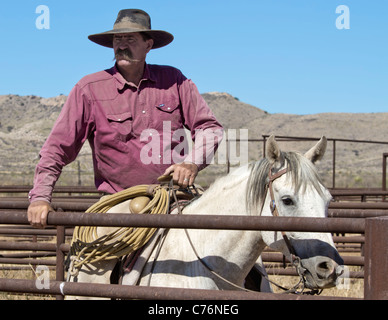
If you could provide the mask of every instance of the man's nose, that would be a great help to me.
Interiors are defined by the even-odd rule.
[[[128,49],[129,47],[127,43],[125,42],[121,42],[118,44],[118,48],[121,49]]]

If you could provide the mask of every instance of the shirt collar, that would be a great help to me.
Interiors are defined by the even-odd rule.
[[[116,82],[116,86],[118,90],[123,90],[126,84],[131,85],[130,83],[126,81],[119,71],[116,64],[115,64],[113,68],[111,69],[112,71],[112,76],[115,78]],[[149,81],[156,82],[156,80],[155,76],[147,63],[145,63],[145,66],[143,76],[141,82],[149,80]]]

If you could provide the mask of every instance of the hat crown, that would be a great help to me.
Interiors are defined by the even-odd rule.
[[[151,20],[149,15],[145,11],[138,9],[125,9],[119,11],[118,15],[113,28],[115,30],[128,28],[142,30],[151,30]]]
[[[139,32],[147,34],[154,41],[152,49],[160,48],[167,45],[172,42],[174,38],[173,35],[165,31],[159,30],[151,30],[151,20],[149,15],[145,11],[138,9],[124,9],[119,11],[118,15],[112,30],[96,34],[89,35],[88,38],[92,41],[98,44],[106,47],[113,48],[113,38],[114,34],[120,34],[135,33]]]

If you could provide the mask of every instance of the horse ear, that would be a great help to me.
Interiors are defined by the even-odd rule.
[[[272,135],[268,138],[266,146],[266,157],[269,161],[271,163],[279,162],[283,163],[283,156],[277,142],[276,141],[274,135]]]
[[[325,136],[322,136],[322,137],[315,146],[308,151],[306,152],[304,156],[309,159],[312,163],[314,163],[322,159],[325,153],[327,144],[327,140]]]

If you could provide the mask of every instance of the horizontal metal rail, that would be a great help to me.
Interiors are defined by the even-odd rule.
[[[53,191],[53,193],[98,193],[102,193],[95,188],[97,187],[91,186],[56,186]],[[31,185],[4,185],[0,186],[0,193],[27,193],[34,187]]]
[[[225,215],[169,215],[147,214],[143,215],[135,214],[106,214],[71,212],[50,212],[48,215],[48,225],[78,226],[141,227],[176,228],[201,229],[253,230],[271,231],[269,230],[286,231],[313,232],[334,232],[363,233],[365,229],[365,219],[332,218],[315,218],[305,217],[301,218],[289,217],[265,217],[255,216]],[[0,223],[5,224],[28,224],[27,216],[25,211],[5,211],[0,213]]]
[[[387,210],[388,208],[388,202],[331,202],[329,208],[332,209],[382,209]]]
[[[0,291],[13,292],[20,292],[40,294],[61,295],[91,296],[94,297],[105,297],[125,299],[168,300],[313,300],[342,299],[338,297],[299,295],[291,295],[268,293],[236,291],[230,291],[226,290],[222,291],[216,290],[158,287],[147,287],[123,285],[82,283],[55,281],[50,281],[48,288],[37,289],[36,281],[19,279],[0,279]]]
[[[237,215],[229,216],[201,215],[148,215],[126,214],[105,214],[70,212],[53,212],[48,215],[48,225],[64,225],[68,226],[81,225],[99,226],[99,225],[120,227],[125,226],[144,227],[206,229],[251,230],[267,230],[313,232],[364,233],[370,238],[364,240],[367,244],[365,260],[365,278],[366,284],[364,294],[365,299],[384,299],[387,295],[388,289],[379,272],[387,267],[386,259],[376,260],[376,251],[386,250],[386,245],[382,239],[386,239],[388,218],[349,219],[345,218],[301,218],[241,216]],[[63,282],[58,281],[53,283],[56,289],[50,286],[51,294],[59,294],[58,289],[61,293],[72,295],[103,296],[140,299],[144,291],[148,299],[156,299],[153,295],[158,293],[142,288],[136,287],[129,294],[124,292],[129,288],[115,289],[108,287],[104,291],[97,294],[97,288],[90,284],[84,285],[82,289]],[[16,281],[14,289],[3,289],[9,286],[8,281],[13,279],[0,279],[0,291],[17,292],[29,292],[45,294],[44,289],[38,292],[32,291],[31,286],[35,287],[33,281],[27,280]],[[0,211],[0,223],[13,224],[28,224],[26,211]],[[177,295],[178,299],[204,299],[204,295],[195,296],[189,291],[187,298],[178,292],[184,289],[171,288],[171,296],[163,288],[160,299],[164,299]],[[218,291],[209,299],[217,299],[216,295],[220,295],[220,299],[238,299],[238,293],[232,293],[225,296]],[[56,247],[57,254],[67,247],[63,242],[57,242]],[[271,299],[282,299],[282,297],[265,295]],[[379,290],[374,290],[376,284],[380,284]],[[379,232],[374,232],[375,227],[380,227]],[[19,284],[27,287],[17,289]],[[39,250],[45,251],[44,245]],[[132,296],[132,292],[140,290]],[[70,291],[63,293],[65,288]],[[244,295],[244,299],[250,298]],[[372,259],[374,263],[371,268]],[[259,299],[266,299],[264,296]]]
[[[352,197],[373,196],[388,196],[388,190],[366,188],[356,189],[348,189],[350,188],[345,189],[341,189],[337,188],[339,189],[329,189],[330,192],[333,197],[339,197],[348,196]]]
[[[383,195],[388,195],[388,191],[380,188],[329,188],[330,193],[334,196],[358,196]],[[102,194],[102,192],[97,190],[94,186],[56,186],[53,191],[54,197],[58,197],[60,193],[61,194],[72,193],[80,194],[81,193],[94,194],[93,197],[97,196]],[[9,185],[0,185],[0,193],[27,193],[34,187],[31,185],[21,185],[17,186]],[[75,195],[77,196],[72,196],[72,198],[85,197],[81,195]]]
[[[18,264],[25,265],[23,264],[32,265],[39,265],[56,266],[56,260],[51,259],[38,259],[28,258],[24,259],[16,258],[0,258],[0,264]]]
[[[295,268],[289,268],[285,269],[279,265],[275,268],[273,264],[265,264],[265,268],[268,274],[268,275],[279,276],[298,276],[298,274]],[[347,275],[346,274],[346,278],[355,279],[363,279],[364,277],[364,272],[362,271],[349,271]]]
[[[96,202],[97,201],[88,201],[80,202],[76,201],[72,202],[66,201],[56,201],[54,200],[51,204],[51,205],[55,211],[59,208],[66,210],[79,211],[83,212],[87,210],[92,204]],[[14,200],[2,201],[0,198],[0,208],[3,209],[22,209],[26,210],[27,209],[29,205],[29,201],[27,200],[20,200],[16,201]]]
[[[355,218],[364,218],[373,217],[384,216],[388,216],[388,210],[372,209],[331,209],[329,208],[328,212],[328,216],[331,217]]]
[[[327,141],[349,142],[356,143],[380,144],[384,144],[388,145],[388,141],[384,141],[364,140],[349,139],[337,138],[327,138]],[[276,135],[276,140],[279,141],[313,141],[321,139],[317,137],[306,137],[286,136],[282,136]],[[266,139],[271,136],[269,135],[262,135],[264,139]]]
[[[368,203],[354,203],[356,202],[346,203],[334,202],[330,204],[328,213],[330,217],[363,217],[361,218],[388,215],[388,202]],[[51,205],[55,210],[62,209],[66,211],[81,212],[85,212],[90,206],[96,202],[96,200],[86,199],[82,201],[57,201],[54,199]],[[1,209],[0,214],[8,209],[17,210],[26,210],[29,204],[29,200],[2,200],[0,197],[0,207]]]
[[[35,236],[33,235],[39,236],[43,236],[47,237],[56,236],[57,234],[57,230],[53,229],[41,229],[27,228],[23,229],[13,228],[9,227],[9,228],[0,227],[0,235],[17,236]],[[67,228],[66,231],[66,235],[70,237],[73,233],[74,229],[72,228]]]
[[[26,251],[39,250],[43,252],[38,256],[48,256],[49,253],[53,253],[57,249],[56,245],[52,243],[48,244],[40,243],[6,243],[4,244],[0,244],[0,249],[5,250],[11,250]],[[264,262],[283,262],[283,256],[281,253],[264,251],[262,254],[262,258]],[[342,256],[345,265],[364,266],[364,257],[360,256]],[[0,258],[0,263],[14,263],[9,261],[5,259],[12,259],[12,261],[17,261],[13,259],[19,258],[20,263],[17,264],[23,264],[23,261],[28,261],[22,258],[30,257],[26,254],[20,254],[21,258],[16,257],[8,256],[4,253],[3,258]],[[63,244],[60,246],[60,250],[65,253],[68,253],[70,249],[70,244]]]
[[[282,263],[283,261],[283,256],[281,253],[275,252],[263,252],[261,256],[264,262],[275,262]],[[360,256],[342,256],[345,265],[364,266],[364,257]]]

